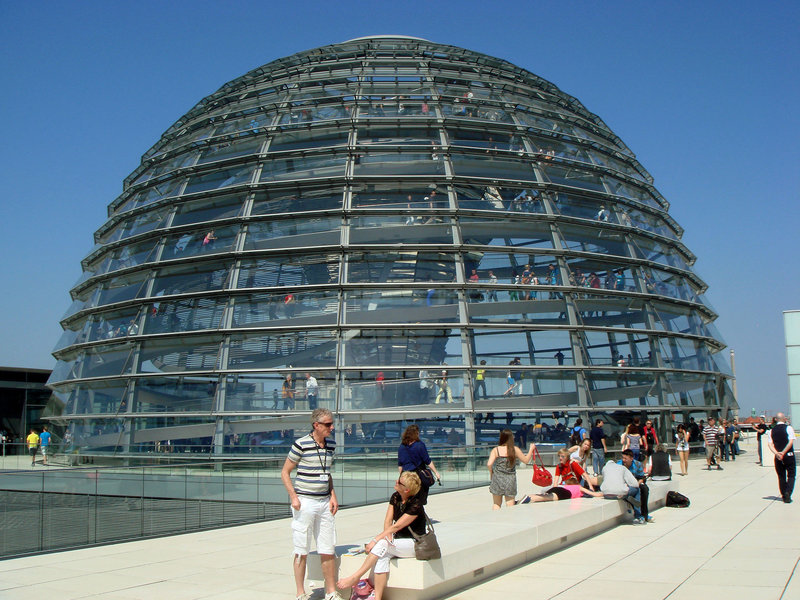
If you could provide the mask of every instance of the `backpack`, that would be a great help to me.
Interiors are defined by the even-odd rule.
[[[350,600],[375,600],[375,595],[374,588],[368,579],[360,579],[352,589],[352,592]]]
[[[668,491],[666,498],[666,506],[669,507],[685,508],[690,506],[690,500],[686,496],[675,491]]]
[[[651,447],[655,445],[655,437],[651,429],[646,430],[646,435],[647,445]]]
[[[579,427],[573,427],[571,436],[569,441],[571,445],[580,445],[582,441],[581,428]]]

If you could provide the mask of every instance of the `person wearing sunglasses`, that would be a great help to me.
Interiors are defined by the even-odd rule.
[[[390,498],[384,520],[382,531],[370,540],[365,546],[367,556],[361,566],[351,575],[340,578],[337,583],[338,589],[347,589],[355,586],[362,577],[374,568],[374,582],[375,600],[381,600],[387,585],[391,558],[415,558],[414,538],[411,531],[420,536],[425,535],[427,518],[425,514],[424,506],[417,497],[421,486],[419,475],[410,471],[403,471],[395,483],[394,492]]]
[[[281,479],[289,495],[292,512],[292,523],[294,554],[293,569],[297,591],[296,600],[307,600],[311,597],[304,590],[307,558],[313,538],[320,558],[325,585],[325,600],[341,600],[335,589],[335,546],[336,542],[334,517],[338,509],[338,503],[331,475],[335,449],[333,434],[333,416],[330,410],[318,407],[311,414],[312,431],[307,435],[295,440],[285,461],[281,474]],[[293,483],[290,476],[296,468],[296,473]]]

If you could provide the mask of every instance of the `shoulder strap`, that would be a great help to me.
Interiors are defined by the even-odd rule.
[[[427,513],[424,513],[426,520],[426,525],[429,531],[435,533],[434,527]],[[421,536],[420,536],[414,532],[413,528],[409,524],[408,530],[416,541],[420,541],[419,540]]]

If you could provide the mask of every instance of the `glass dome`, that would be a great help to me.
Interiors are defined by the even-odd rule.
[[[508,62],[468,50],[409,37],[376,36],[315,49],[276,60],[222,86],[179,119],[144,156],[108,209],[108,219],[98,230],[62,325],[65,331],[53,354],[58,361],[49,382],[57,406],[49,413],[84,451],[140,452],[165,442],[215,454],[264,451],[287,442],[292,428],[305,428],[314,405],[331,408],[337,420],[337,442],[350,449],[396,443],[401,426],[414,419],[434,444],[493,441],[501,424],[539,423],[554,440],[565,415],[622,425],[634,415],[655,418],[664,432],[676,421],[736,406],[728,387],[730,373],[713,322],[717,316],[703,298],[707,286],[691,269],[695,257],[681,242],[682,232],[646,170],[602,120],[552,84]],[[319,394],[306,397],[306,376],[316,380]]]

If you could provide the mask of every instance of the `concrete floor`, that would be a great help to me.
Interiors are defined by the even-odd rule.
[[[777,498],[777,482],[772,468],[754,465],[754,449],[745,445],[748,452],[734,462],[724,463],[725,471],[705,471],[700,461],[692,460],[688,477],[679,477],[682,491],[693,501],[689,509],[662,509],[653,513],[656,522],[643,526],[625,525],[449,597],[454,600],[505,600],[516,597],[570,599],[584,597],[599,600],[718,597],[725,600],[800,599],[800,501],[786,505]],[[77,598],[146,599],[293,599],[289,525],[285,519],[251,525],[0,561],[0,599],[47,597],[69,600]],[[489,492],[484,488],[431,496],[428,512],[439,521],[455,511],[491,510]],[[336,520],[339,543],[364,537],[364,524],[380,524],[385,505],[342,510]],[[528,471],[521,472],[520,494],[532,491]],[[547,503],[534,508],[548,511]]]

